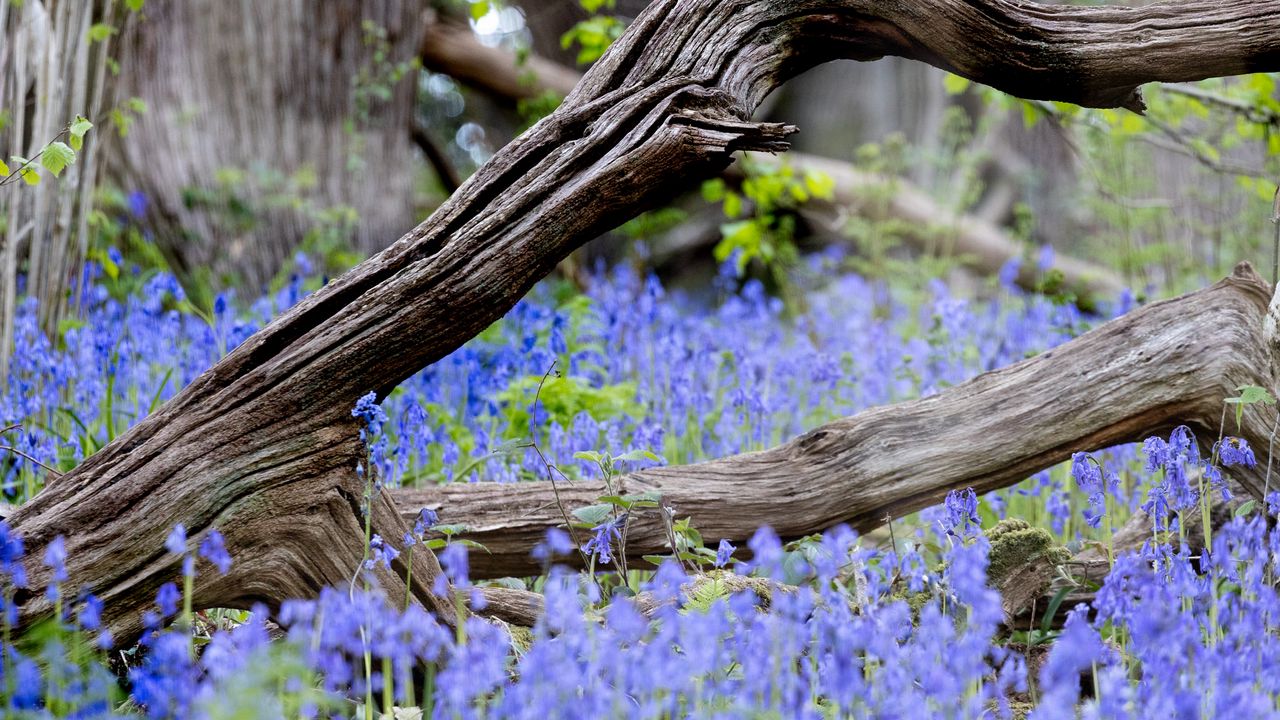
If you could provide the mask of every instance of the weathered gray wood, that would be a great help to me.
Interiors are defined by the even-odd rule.
[[[769,524],[784,538],[800,537],[844,522],[863,531],[941,501],[948,491],[970,487],[981,493],[1015,483],[1080,451],[1104,448],[1188,424],[1201,439],[1216,440],[1224,401],[1241,384],[1273,385],[1270,357],[1262,342],[1262,323],[1268,300],[1268,286],[1246,265],[1236,274],[1205,290],[1142,308],[1043,354],[922,399],[871,409],[823,426],[775,448],[692,465],[649,469],[621,478],[621,492],[658,491],[679,517],[688,516],[711,545],[723,537],[741,544],[762,524]],[[549,482],[519,484],[464,483],[392,492],[406,517],[424,506],[436,508],[445,522],[466,524],[490,552],[473,555],[471,572],[483,577],[537,573],[528,551],[550,528],[564,525]],[[657,516],[632,519],[626,548],[633,557],[665,551],[665,533]],[[1246,412],[1244,435],[1262,459],[1272,423],[1252,406]],[[560,483],[559,492],[569,510],[592,503],[604,492],[598,483]],[[1239,483],[1259,497],[1265,480],[1258,468],[1233,473]]]
[[[751,123],[750,112],[779,81],[835,56],[870,59],[890,53],[920,59],[1020,95],[1136,108],[1138,83],[1280,68],[1280,34],[1273,30],[1280,0],[1240,0],[1164,3],[1137,8],[1044,6],[1001,0],[802,0],[664,0],[649,7],[552,115],[498,153],[432,216],[387,249],[311,296],[241,345],[156,412],[33,498],[11,517],[12,526],[28,540],[30,590],[14,598],[22,625],[53,610],[41,589],[50,573],[37,561],[55,535],[65,535],[71,581],[106,600],[106,620],[121,639],[130,637],[159,585],[178,576],[180,564],[162,549],[166,534],[179,521],[193,531],[193,547],[210,526],[224,530],[237,561],[226,579],[205,571],[195,584],[194,607],[268,605],[347,581],[361,556],[360,487],[352,471],[362,454],[349,408],[368,390],[384,395],[411,374],[443,356],[495,321],[576,246],[725,167],[735,150],[782,151],[789,126]],[[987,376],[964,387],[959,407],[1005,408],[1000,415],[958,414],[937,397],[826,427],[772,452],[699,466],[702,477],[723,479],[702,502],[731,503],[742,488],[789,481],[792,468],[776,462],[789,456],[816,473],[886,480],[859,498],[793,485],[745,507],[752,522],[773,521],[785,535],[796,529],[785,513],[824,524],[847,518],[861,524],[937,500],[941,491],[931,475],[948,466],[943,453],[926,454],[934,463],[905,469],[896,458],[925,447],[984,447],[964,481],[982,490],[1021,476],[1073,449],[1129,438],[1221,398],[1222,384],[1266,358],[1255,341],[1257,283],[1237,279],[1207,293],[1194,332],[1166,307],[1157,318],[1183,330],[1155,346],[1135,342],[1129,322],[1098,333],[1103,361],[1081,358],[1071,364],[1079,373],[1069,389],[1044,361]],[[447,604],[428,590],[439,569],[430,553],[415,553],[415,596],[450,621]],[[399,539],[407,526],[382,492],[374,504],[374,530]],[[651,471],[645,481],[675,493],[686,469]],[[1063,433],[1060,418],[1088,412],[1097,423]],[[719,517],[703,526],[709,536],[729,535],[737,520]],[[1236,354],[1191,357],[1190,350],[1219,346],[1236,348]],[[1048,392],[1073,391],[1072,402],[1025,392],[1026,385]],[[395,597],[399,580],[386,571],[379,577]],[[1151,361],[1153,357],[1183,369],[1180,376]],[[1129,400],[1142,400],[1146,412],[1131,413]]]

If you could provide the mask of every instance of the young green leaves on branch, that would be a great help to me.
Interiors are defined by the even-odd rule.
[[[575,59],[577,64],[586,65],[598,60],[614,41],[618,39],[626,28],[626,23],[618,17],[600,14],[601,9],[614,9],[616,0],[580,0],[580,5],[593,16],[576,24],[561,37],[561,47],[567,50],[576,43],[580,49]]]
[[[40,182],[41,176],[36,166],[37,162],[55,177],[59,177],[64,170],[76,162],[76,153],[82,148],[84,135],[93,127],[92,123],[82,116],[77,115],[74,121],[34,156],[30,159],[19,156],[10,156],[11,164],[0,161],[0,186],[6,185],[20,178],[29,185],[36,185]],[[59,140],[63,135],[67,135],[68,143]]]
[[[1226,403],[1234,406],[1234,413],[1238,432],[1241,426],[1244,406],[1254,404],[1273,405],[1277,402],[1275,397],[1263,387],[1251,385],[1243,385],[1236,388],[1238,396],[1224,399]]]
[[[768,268],[778,262],[787,265],[797,254],[794,244],[796,209],[813,198],[832,200],[835,183],[829,175],[811,170],[800,173],[786,163],[773,168],[763,168],[743,160],[743,168],[746,176],[739,191],[728,188],[724,180],[719,178],[706,181],[702,187],[702,196],[707,202],[720,203],[728,222],[720,226],[722,238],[714,250],[716,261],[722,263],[734,256],[738,275],[743,274],[748,264],[757,259]]]

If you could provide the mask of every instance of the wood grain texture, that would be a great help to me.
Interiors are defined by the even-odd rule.
[[[892,53],[922,60],[1018,94],[1098,105],[1135,105],[1138,83],[1279,68],[1278,0],[1224,0],[1152,4],[1141,8],[1049,6],[1003,0],[734,0],[666,0],[650,5],[554,113],[500,151],[433,215],[386,250],[311,295],[230,353],[157,411],[18,509],[10,522],[27,540],[31,590],[15,598],[21,625],[53,611],[41,590],[50,573],[38,560],[54,536],[65,535],[71,583],[103,597],[106,621],[123,641],[132,637],[159,584],[179,576],[180,561],[162,550],[165,536],[180,521],[192,532],[192,548],[211,526],[223,530],[236,561],[226,578],[202,571],[193,599],[194,607],[268,605],[347,581],[362,554],[355,465],[363,453],[349,409],[370,389],[384,395],[420,368],[441,358],[496,320],[575,247],[724,168],[736,150],[783,151],[791,126],[750,122],[751,110],[783,79],[834,57],[870,59]],[[1222,388],[1267,366],[1256,336],[1258,283],[1233,279],[1189,303],[1160,305],[1143,312],[1177,330],[1143,343],[1134,320],[1099,330],[1089,352],[1071,356],[1072,377],[1048,369],[1047,359],[1080,351],[1063,348],[1012,370],[992,373],[950,393],[826,426],[772,451],[696,466],[708,490],[697,502],[736,509],[707,519],[702,529],[708,537],[731,536],[744,521],[772,521],[782,534],[846,519],[859,526],[933,502],[945,491],[936,478],[954,467],[954,448],[973,463],[954,481],[985,490],[1016,479],[1071,450],[1131,439],[1222,398]],[[446,604],[427,590],[439,570],[432,555],[415,552],[415,596],[450,622]],[[398,539],[408,528],[385,493],[374,502],[374,531]],[[688,467],[649,471],[641,480],[679,503]],[[842,478],[833,488],[793,482],[797,466],[811,478]],[[379,578],[395,597],[399,580],[385,571]],[[1233,347],[1234,355],[1191,353],[1216,346]]]

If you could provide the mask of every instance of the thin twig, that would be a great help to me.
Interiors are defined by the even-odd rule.
[[[64,128],[38,152],[15,170],[11,171],[9,176],[0,181],[0,187],[16,181],[16,178],[21,177],[22,173],[38,159],[39,159],[52,143],[58,141],[61,137],[67,133],[69,128]]]
[[[25,452],[17,449],[15,447],[6,445],[0,445],[0,451],[7,451],[26,459],[31,462],[43,468],[57,478],[62,477],[62,473],[51,467]]]
[[[43,468],[50,473],[56,478],[60,478],[63,474],[23,451],[19,450],[15,447],[7,445],[0,445],[0,451],[8,451],[23,458]],[[0,435],[22,428],[20,423],[15,423],[0,429]]]
[[[585,566],[589,561],[577,536],[574,526],[569,517],[556,485],[555,472],[559,472],[567,480],[567,476],[555,466],[548,461],[538,445],[536,436],[537,422],[537,411],[540,401],[540,395],[546,381],[555,370],[558,360],[554,360],[539,382],[535,395],[530,425],[530,445],[546,468],[557,506],[560,511],[566,527]]]

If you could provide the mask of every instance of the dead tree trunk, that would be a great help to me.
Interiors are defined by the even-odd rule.
[[[356,463],[361,454],[349,408],[368,390],[384,394],[494,322],[576,246],[726,166],[735,150],[782,151],[790,126],[751,123],[750,112],[779,81],[835,56],[869,60],[889,53],[919,59],[1014,93],[1099,106],[1141,107],[1137,84],[1280,68],[1280,35],[1273,26],[1280,0],[1222,0],[1127,7],[1040,6],[1002,0],[788,0],[665,0],[651,4],[555,113],[503,149],[431,217],[395,244],[303,301],[228,355],[151,416],[40,493],[15,513],[11,524],[27,538],[29,557],[40,558],[55,535],[65,535],[71,581],[106,600],[106,620],[122,639],[130,637],[159,584],[178,576],[180,564],[162,549],[169,528],[181,521],[195,544],[211,526],[222,528],[237,562],[225,579],[202,573],[193,596],[196,607],[272,604],[348,580],[362,554]],[[1034,443],[1039,455],[983,462],[972,483],[984,488],[1059,458],[1069,447],[1107,440],[1098,430],[1065,437],[1054,426],[1044,438],[1025,436],[1037,413],[1064,412],[1047,397],[1024,398],[1009,382],[1031,367],[1035,387],[1054,387],[1045,361],[968,384],[967,392],[1011,399],[1002,425],[991,418],[947,415],[937,397],[918,402],[910,415],[881,410],[877,421],[893,433],[869,436],[882,445],[842,450],[842,443],[861,441],[855,428],[812,433],[796,444],[830,472],[852,470],[846,462],[871,462],[875,477],[916,444],[954,447],[1008,433],[1007,445]],[[1220,385],[1179,396],[1143,377],[1150,349],[1123,350],[1132,339],[1123,324],[1100,331],[1113,339],[1129,382],[1163,400],[1147,413],[1124,417],[1119,403],[1095,393],[1077,397],[1074,411],[1104,414],[1131,436],[1169,420],[1157,409],[1219,400]],[[703,468],[745,483],[779,480],[777,453]],[[40,589],[50,576],[37,560],[28,564],[32,588],[15,599],[22,625],[53,610]],[[903,511],[938,496],[923,475],[894,501],[861,502],[859,513]],[[396,539],[407,529],[388,495],[380,492],[374,501],[374,532]],[[414,594],[431,608],[443,606],[428,590],[439,571],[433,556],[415,552]],[[1256,314],[1230,304],[1203,319],[1203,327],[1249,332]],[[850,516],[840,498],[809,498],[823,521]],[[1081,384],[1097,381],[1093,362],[1072,363]],[[1266,368],[1263,351],[1255,349],[1249,368]],[[380,578],[395,594],[398,576],[385,571]]]

